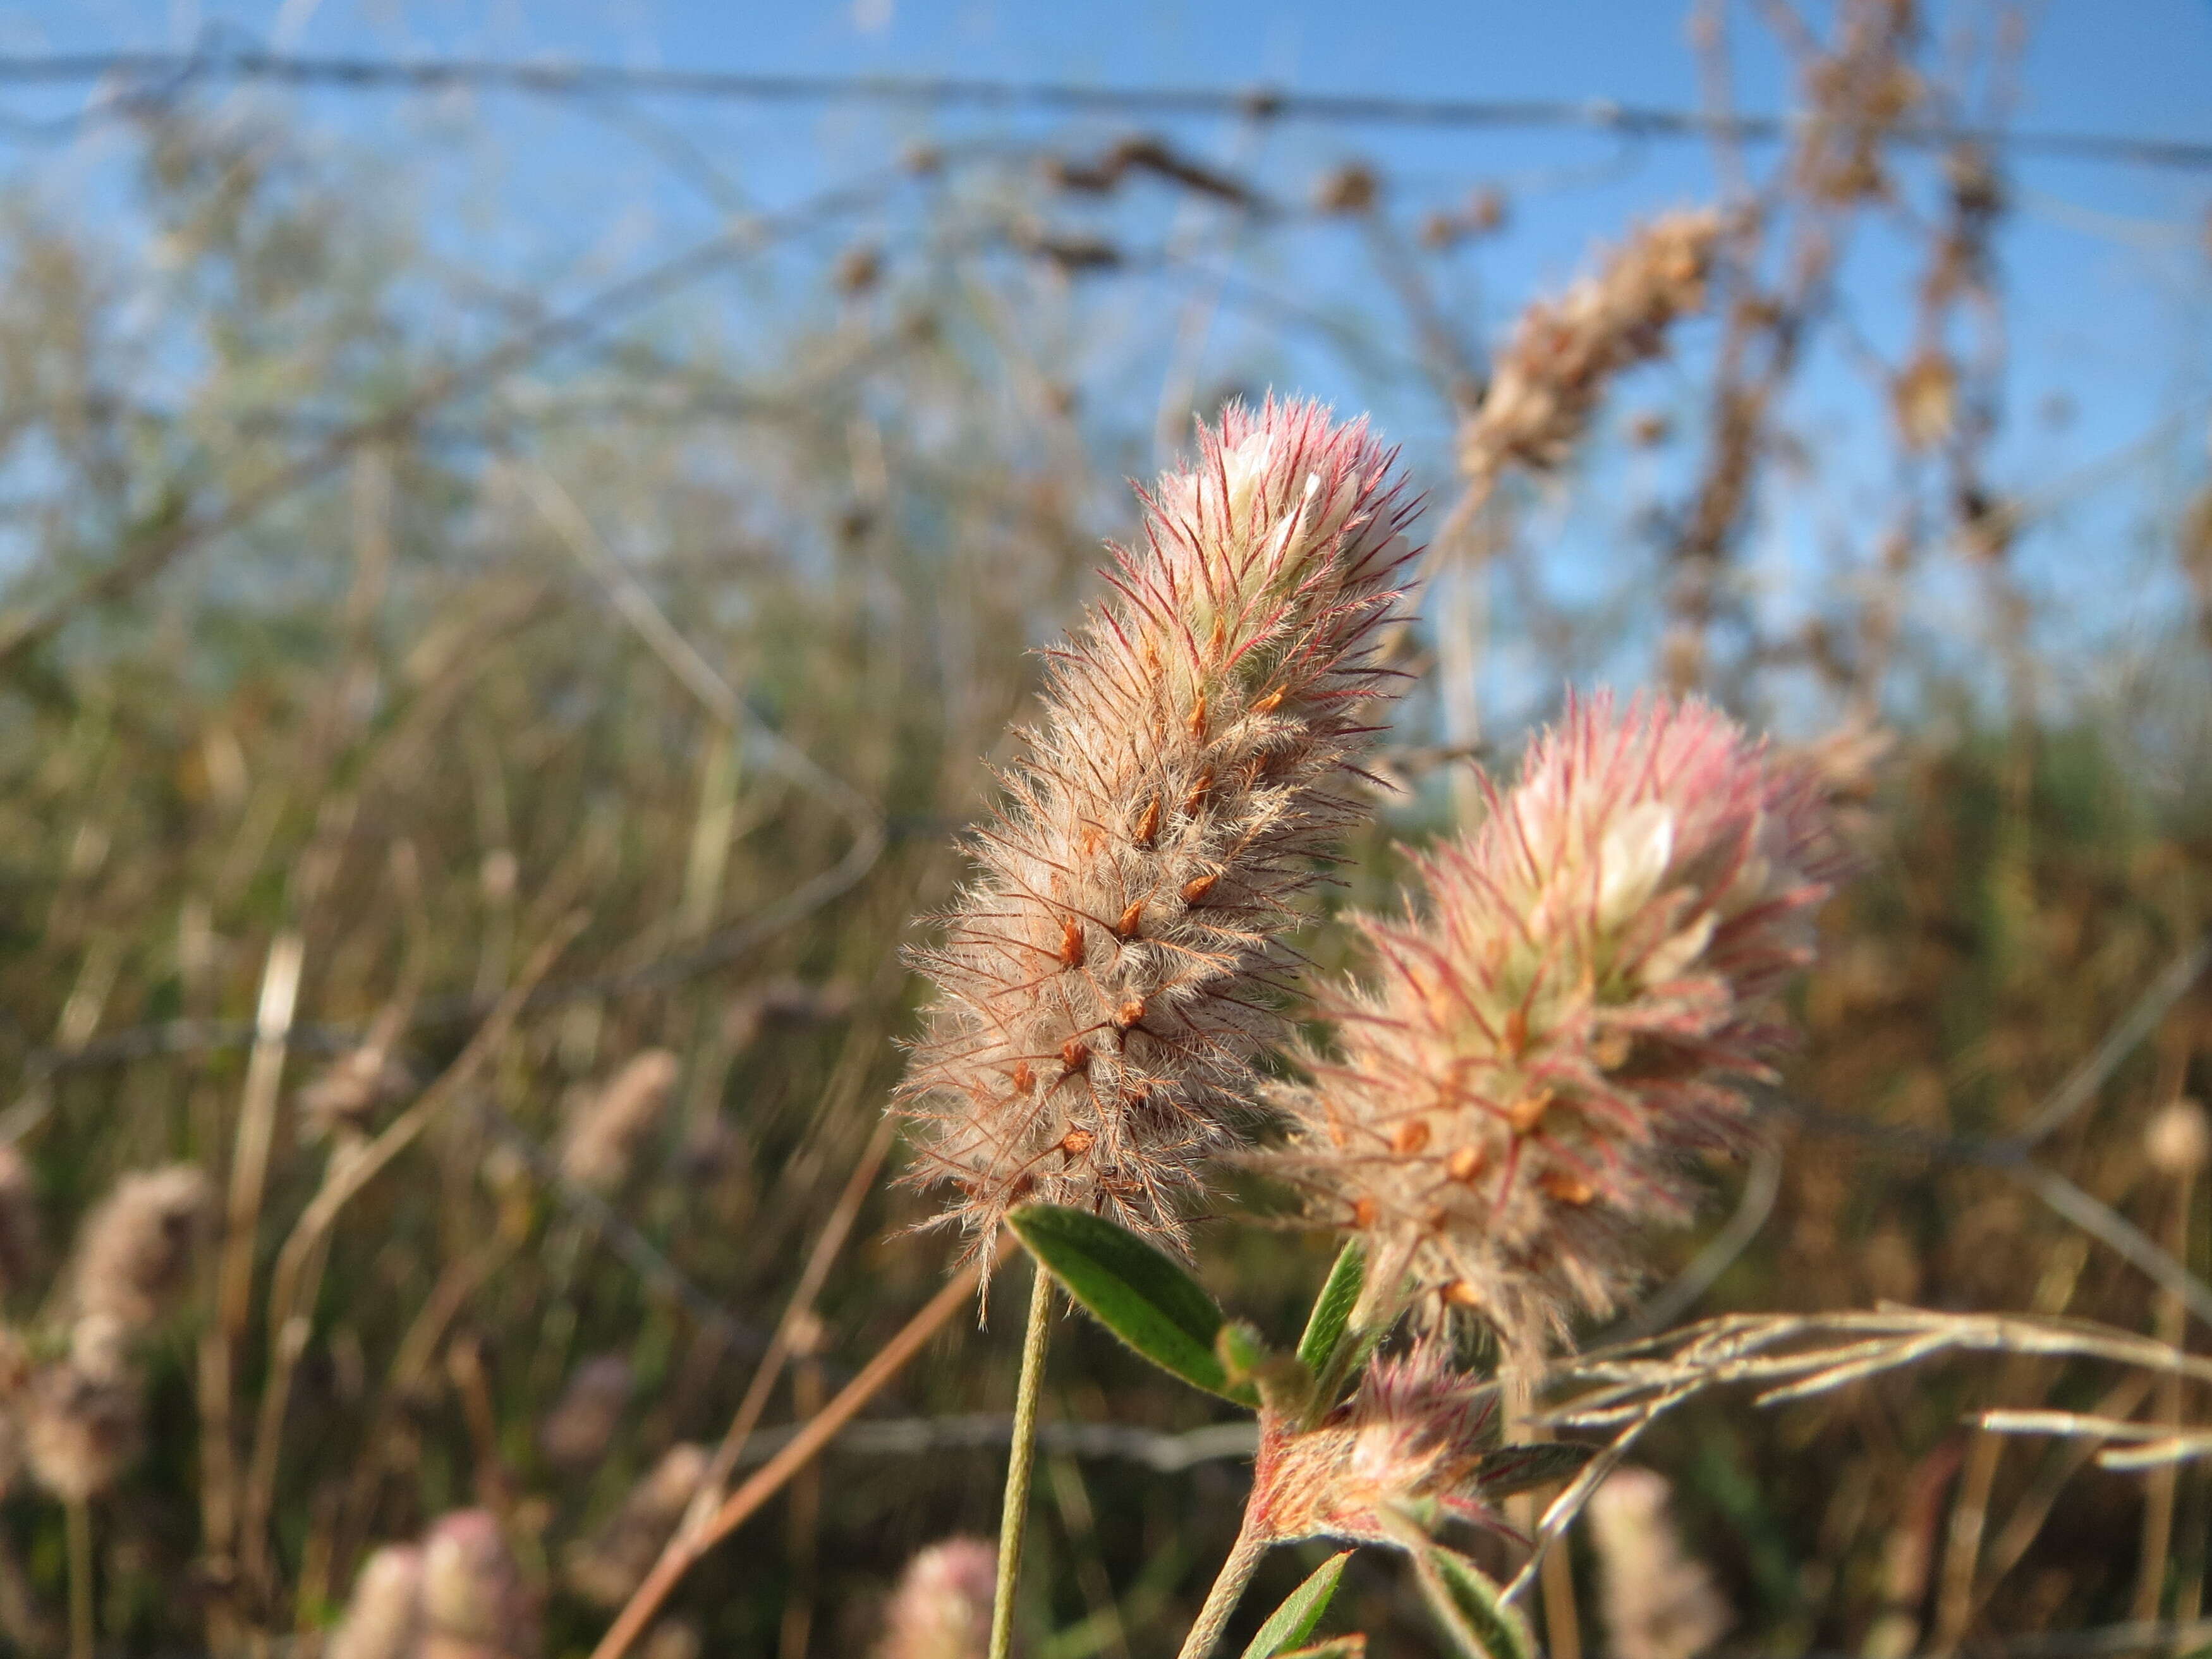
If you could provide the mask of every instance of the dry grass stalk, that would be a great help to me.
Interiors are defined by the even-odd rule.
[[[739,1525],[808,1464],[975,1291],[983,1273],[983,1262],[973,1261],[943,1286],[817,1414],[699,1526],[679,1532],[592,1652],[592,1659],[619,1659],[642,1634],[667,1595],[703,1553]],[[994,1247],[1001,1255],[1011,1244],[1008,1239]]]
[[[0,1144],[0,1296],[23,1290],[34,1282],[40,1255],[40,1235],[37,1194],[31,1168],[14,1145]]]
[[[1713,1388],[1748,1385],[1759,1389],[1753,1404],[1772,1406],[1817,1397],[1858,1382],[1931,1359],[1968,1352],[2089,1360],[2132,1368],[2153,1377],[2170,1375],[2212,1384],[2212,1361],[2165,1342],[2090,1322],[2045,1316],[1944,1313],[1891,1305],[1869,1313],[1728,1315],[1578,1357],[1553,1371],[1548,1387],[1565,1398],[1533,1416],[1532,1423],[1556,1431],[1607,1434],[1603,1448],[1547,1506],[1537,1528],[1537,1552],[1507,1588],[1508,1597],[1519,1596],[1534,1580],[1546,1553],[1654,1421]],[[2019,1423],[2012,1413],[1984,1413],[1981,1425],[1995,1431],[2102,1432],[2099,1428],[2058,1422],[2066,1413],[2033,1413],[2033,1423]]]
[[[620,1607],[642,1583],[679,1523],[708,1472],[710,1455],[703,1446],[684,1442],[670,1448],[624,1498],[619,1507],[592,1535],[573,1545],[563,1561],[565,1577],[575,1592],[604,1607]]]
[[[939,988],[900,1100],[924,1154],[915,1180],[956,1188],[948,1215],[981,1250],[1009,1206],[1026,1196],[1101,1207],[1127,1225],[1173,1242],[1182,1236],[1177,1205],[1250,1107],[1255,1053],[1286,1029],[1275,1004],[1294,902],[1352,811],[1341,783],[1369,738],[1363,710],[1391,684],[1370,648],[1396,602],[1409,514],[1386,453],[1358,422],[1334,426],[1317,405],[1270,404],[1256,411],[1232,404],[1189,469],[1167,475],[1149,498],[1143,546],[1117,550],[1110,600],[1050,659],[1045,704],[995,819],[972,843],[981,874],[950,918],[945,942],[915,958]]]
[[[404,1012],[398,1004],[382,1011],[362,1043],[336,1060],[295,1095],[295,1103],[301,1117],[302,1138],[322,1139],[343,1133],[356,1135],[367,1133],[378,1110],[404,1097],[416,1085],[414,1073],[393,1051],[404,1030]]]

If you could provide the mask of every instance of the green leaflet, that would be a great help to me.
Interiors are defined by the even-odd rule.
[[[1191,1385],[1248,1407],[1258,1406],[1258,1390],[1250,1382],[1232,1382],[1215,1346],[1226,1319],[1218,1307],[1190,1275],[1163,1252],[1113,1222],[1081,1210],[1034,1203],[1012,1210],[1007,1222],[1036,1258],[1091,1315],[1138,1352]]]
[[[1326,1376],[1364,1286],[1364,1255],[1360,1243],[1356,1239],[1345,1244],[1316,1300],[1297,1349],[1297,1356],[1316,1378]]]
[[[1242,1659],[1279,1659],[1296,1644],[1303,1641],[1326,1611],[1352,1551],[1337,1553],[1316,1569],[1276,1608],[1244,1651]]]
[[[1439,1626],[1464,1659],[1533,1659],[1534,1650],[1531,1638],[1519,1614],[1503,1600],[1498,1586],[1463,1555],[1425,1539],[1410,1549],[1420,1585]]]

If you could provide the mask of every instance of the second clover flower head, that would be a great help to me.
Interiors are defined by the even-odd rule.
[[[1497,1530],[1510,1530],[1479,1489],[1481,1465],[1494,1444],[1496,1389],[1454,1368],[1440,1341],[1428,1340],[1399,1358],[1370,1360],[1356,1391],[1316,1425],[1297,1433],[1273,1421],[1265,1425],[1255,1476],[1254,1509],[1270,1539],[1278,1542],[1318,1537],[1377,1544],[1396,1542],[1407,1522],[1427,1530],[1446,1516]]]
[[[915,1179],[953,1188],[946,1218],[986,1243],[1010,1206],[1031,1197],[1097,1209],[1149,1236],[1180,1241],[1179,1202],[1253,1108],[1255,1054],[1286,1029],[1279,1009],[1294,905],[1354,812],[1346,779],[1370,738],[1369,710],[1395,683],[1375,659],[1378,635],[1398,605],[1410,514],[1393,456],[1357,422],[1337,425],[1319,405],[1270,402],[1258,410],[1232,404],[1188,468],[1167,475],[1148,497],[1143,544],[1115,551],[1108,599],[1048,659],[1043,706],[1003,785],[999,812],[971,841],[979,872],[947,919],[943,943],[915,957],[937,988],[901,1095],[921,1156]]]
[[[1274,1162],[1335,1224],[1367,1237],[1378,1273],[1407,1273],[1431,1305],[1471,1310],[1523,1358],[1537,1355],[1577,1310],[1603,1316],[1637,1278],[1631,1230],[1686,1220],[1695,1196],[1687,1166],[1698,1152],[1737,1146],[1745,1136],[1745,1082],[1762,1077],[1787,1035],[1766,1013],[1771,997],[1811,955],[1813,915],[1837,867],[1825,804],[1813,779],[1776,764],[1729,719],[1703,703],[1638,700],[1622,707],[1605,695],[1577,705],[1531,748],[1516,786],[1496,795],[1482,824],[1421,860],[1427,914],[1359,922],[1376,965],[1372,983],[1334,986],[1322,1001],[1338,1033],[1334,1052],[1309,1056],[1310,1081],[1278,1091],[1293,1134]]]

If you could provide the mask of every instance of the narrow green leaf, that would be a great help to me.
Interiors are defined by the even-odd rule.
[[[1517,1613],[1503,1600],[1498,1586],[1469,1559],[1444,1547],[1425,1540],[1412,1550],[1419,1583],[1437,1620],[1464,1659],[1533,1659],[1534,1650],[1528,1631]]]
[[[1338,1553],[1316,1570],[1276,1608],[1244,1651],[1243,1659],[1277,1659],[1295,1644],[1304,1641],[1326,1611],[1352,1552]]]
[[[1316,1377],[1325,1376],[1364,1285],[1364,1253],[1356,1239],[1345,1244],[1315,1301],[1297,1354]]]
[[[1007,1222],[1034,1255],[1090,1313],[1139,1353],[1191,1385],[1249,1406],[1257,1404],[1258,1395],[1250,1384],[1232,1382],[1214,1346],[1225,1317],[1203,1288],[1164,1252],[1106,1218],[1065,1206],[1032,1204],[1012,1211]]]
[[[1318,1644],[1300,1648],[1280,1655],[1278,1659],[1364,1659],[1367,1653],[1367,1640],[1364,1633],[1353,1632],[1328,1640]]]
[[[1485,1498],[1501,1498],[1572,1478],[1595,1454],[1595,1448],[1560,1442],[1501,1445],[1483,1455],[1476,1479]]]

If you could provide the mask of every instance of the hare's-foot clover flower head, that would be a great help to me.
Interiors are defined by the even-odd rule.
[[[1704,1565],[1688,1553],[1670,1513],[1668,1482],[1650,1469],[1624,1466],[1609,1474],[1588,1503],[1588,1534],[1599,1564],[1602,1609],[1611,1650],[1621,1659],[1695,1659],[1724,1637],[1735,1620]]]
[[[1425,1528],[1448,1515],[1493,1530],[1510,1530],[1480,1492],[1479,1477],[1484,1456],[1495,1444],[1496,1389],[1454,1368],[1439,1341],[1426,1340],[1401,1358],[1372,1360],[1355,1392],[1314,1426],[1298,1432],[1278,1419],[1265,1419],[1255,1476],[1254,1512],[1271,1540],[1280,1542],[1321,1536],[1373,1544],[1397,1542],[1407,1521]]]
[[[885,1613],[882,1637],[875,1652],[876,1659],[981,1659],[988,1645],[997,1565],[996,1547],[975,1538],[954,1537],[927,1547],[910,1559]]]
[[[1393,682],[1375,659],[1378,632],[1397,605],[1411,512],[1389,453],[1357,422],[1337,426],[1318,405],[1270,402],[1257,410],[1231,404],[1188,469],[1167,475],[1146,501],[1143,544],[1115,551],[1109,598],[1049,659],[1042,714],[1006,775],[997,817],[972,841],[979,874],[949,917],[944,943],[916,957],[938,988],[901,1099],[922,1153],[915,1180],[945,1183],[957,1195],[946,1217],[985,1243],[1011,1205],[1030,1197],[1100,1209],[1140,1232],[1178,1242],[1177,1204],[1256,1097],[1254,1054],[1285,1030],[1278,1006],[1293,906],[1353,811],[1346,775],[1369,739],[1368,713]]]
[[[1836,869],[1824,799],[1809,775],[1776,765],[1732,721],[1702,703],[1637,701],[1620,709],[1603,696],[1576,706],[1531,748],[1518,785],[1492,800],[1483,824],[1424,860],[1428,915],[1360,921],[1377,968],[1372,984],[1332,987],[1322,1005],[1339,1031],[1335,1052],[1308,1056],[1310,1082],[1276,1091],[1293,1127],[1291,1144],[1273,1160],[1340,1225],[1368,1237],[1378,1275],[1407,1273],[1425,1295],[1484,1316],[1515,1352],[1531,1357],[1579,1310],[1602,1316],[1635,1278],[1629,1229],[1686,1221],[1692,1206],[1689,1160],[1743,1139],[1746,1080],[1759,1078],[1787,1034],[1763,1016],[1772,994],[1811,955],[1813,915]]]

